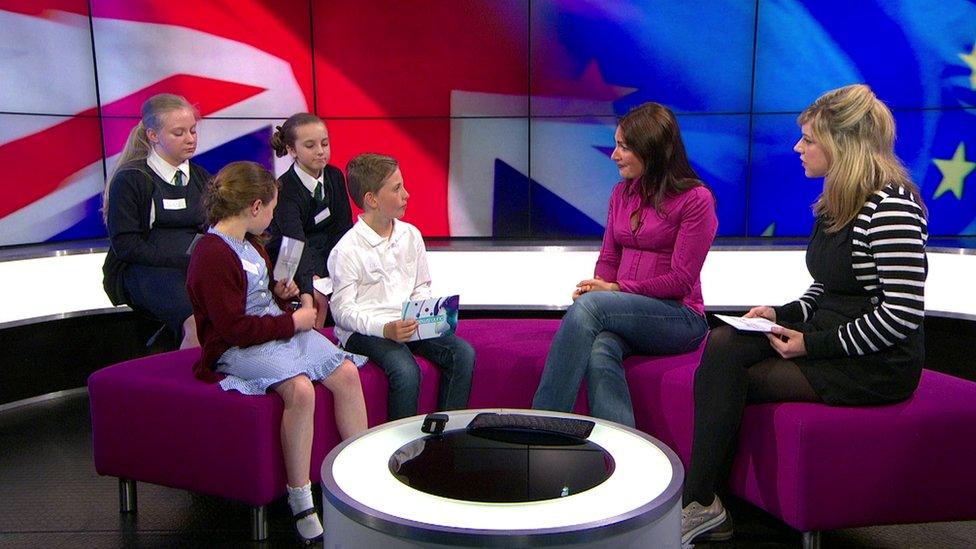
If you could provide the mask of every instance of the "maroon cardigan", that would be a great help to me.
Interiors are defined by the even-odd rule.
[[[214,371],[217,360],[231,347],[245,347],[273,340],[291,338],[295,332],[291,315],[279,300],[279,304],[286,313],[279,316],[264,315],[254,316],[245,314],[247,282],[240,258],[232,248],[217,235],[207,233],[197,243],[192,253],[187,274],[187,287],[197,328],[197,333],[202,349],[201,357],[192,367],[197,378],[212,382],[221,379]],[[269,274],[269,291],[273,288],[272,269],[269,258],[263,246],[256,241],[249,238],[267,265]]]

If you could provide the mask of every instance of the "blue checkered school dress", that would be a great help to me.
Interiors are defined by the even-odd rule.
[[[367,361],[366,357],[350,353],[340,349],[315,330],[298,332],[288,340],[274,340],[247,347],[230,347],[217,361],[216,371],[227,375],[219,384],[225,390],[236,390],[244,394],[253,395],[264,394],[272,385],[304,373],[312,380],[320,380],[329,376],[346,358],[360,367]],[[255,316],[268,315],[278,316],[284,314],[277,305],[268,286],[268,270],[264,259],[250,243],[237,241],[210,228],[210,232],[222,238],[241,258],[247,280],[246,314]]]

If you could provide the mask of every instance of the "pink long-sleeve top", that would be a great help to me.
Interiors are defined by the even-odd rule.
[[[700,273],[707,254],[716,234],[718,224],[713,196],[707,187],[699,186],[662,201],[662,214],[658,214],[652,205],[641,206],[639,194],[628,192],[629,180],[619,182],[612,192],[609,204],[608,220],[600,253],[594,274],[609,282],[616,282],[622,291],[663,299],[677,300],[703,316],[704,307],[701,289]],[[632,230],[631,216],[635,211],[638,221],[636,230]]]

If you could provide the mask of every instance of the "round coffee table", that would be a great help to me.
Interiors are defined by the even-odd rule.
[[[493,455],[508,456],[513,452],[490,454],[478,449],[445,450],[430,442],[433,436],[420,431],[425,416],[416,416],[380,425],[340,444],[330,452],[322,464],[323,512],[326,547],[444,547],[467,546],[680,547],[680,520],[683,467],[674,452],[653,437],[612,422],[570,414],[526,410],[492,409],[450,411],[444,434],[461,433],[478,413],[489,412],[587,419],[596,423],[588,439],[589,457],[579,462],[589,471],[587,488],[577,492],[569,480],[561,490],[545,477],[538,483],[531,478],[556,476],[559,484],[564,482],[563,464],[577,455],[583,446],[532,447],[539,459],[521,469],[532,488],[517,487],[534,501],[517,501],[503,485],[515,477],[497,471],[498,461],[531,462],[531,458],[497,459]],[[451,477],[470,484],[472,469],[490,463],[483,486],[487,501],[477,501],[481,489],[459,489],[463,499],[429,493],[408,485],[409,479],[393,472],[425,450],[440,457],[437,466],[419,470],[443,477],[433,482],[412,482],[425,488],[450,484]],[[475,464],[456,455],[460,453],[473,455]],[[594,446],[604,457],[592,459]],[[530,449],[518,455],[531,456]],[[498,446],[489,439],[487,446]]]

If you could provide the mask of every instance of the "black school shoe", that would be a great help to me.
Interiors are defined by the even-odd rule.
[[[310,538],[305,538],[297,528],[298,521],[311,515],[317,514],[315,508],[310,508],[293,515],[296,528],[296,534],[299,540],[303,545],[307,546],[324,541],[323,540],[323,534]]]

